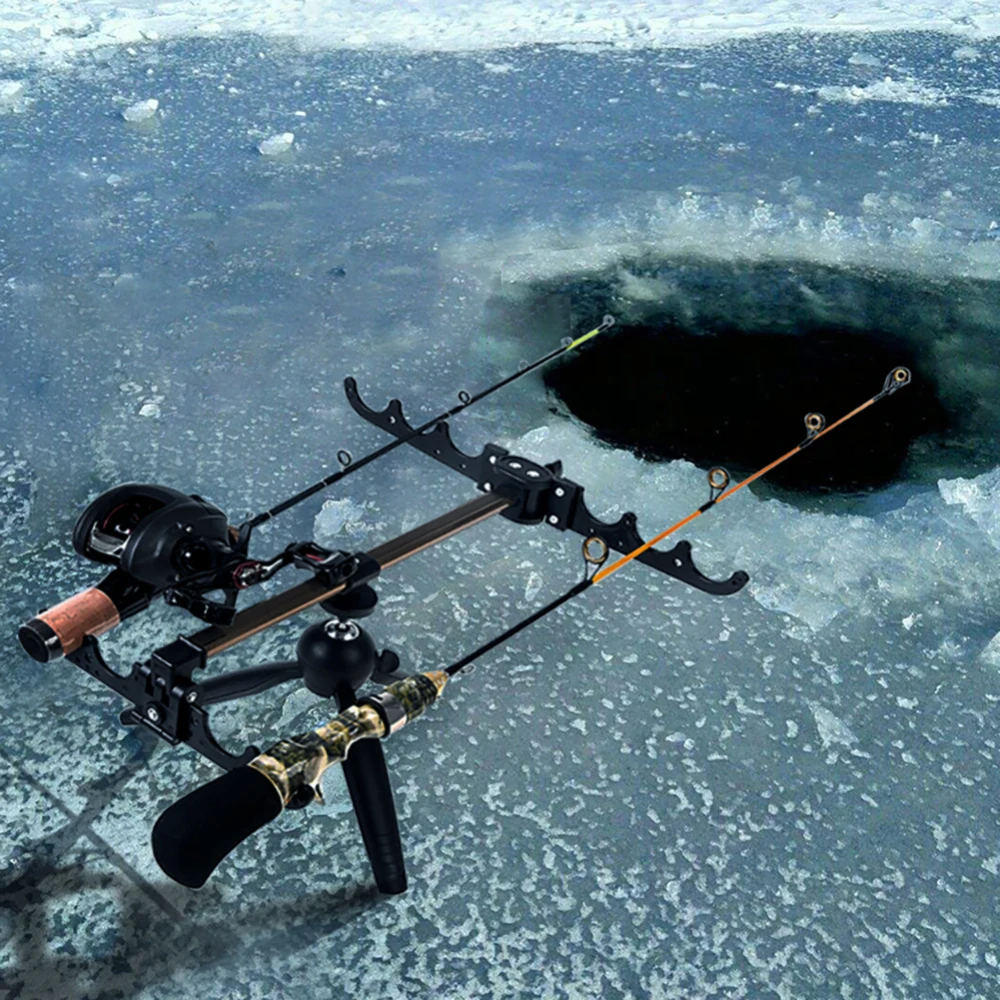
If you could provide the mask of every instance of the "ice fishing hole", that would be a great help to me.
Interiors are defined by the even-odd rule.
[[[597,438],[654,462],[684,458],[704,469],[724,465],[736,483],[805,439],[804,415],[822,413],[829,425],[881,390],[886,376],[899,364],[913,370],[912,383],[851,419],[752,485],[753,492],[816,509],[861,509],[852,502],[897,484],[933,484],[940,478],[979,475],[1000,462],[1000,283],[785,262],[750,263],[691,260],[624,261],[606,273],[503,285],[488,303],[488,322],[496,331],[531,330],[536,351],[567,331],[579,337],[609,311],[618,318],[615,327],[543,371],[553,409],[586,423]]]

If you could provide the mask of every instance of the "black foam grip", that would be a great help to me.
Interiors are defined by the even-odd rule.
[[[344,774],[376,882],[380,891],[387,894],[398,894],[406,891],[407,881],[402,847],[390,781],[381,742],[374,739],[364,739],[355,743],[343,764]]]
[[[254,768],[243,766],[234,769],[195,790],[166,809],[156,822],[152,832],[153,855],[161,868],[171,879],[191,888],[200,888],[223,859],[246,838],[278,816],[284,808],[280,795],[269,779]]]

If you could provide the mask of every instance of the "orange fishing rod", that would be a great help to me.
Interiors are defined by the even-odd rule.
[[[729,473],[722,467],[712,468],[707,475],[712,496],[706,504],[624,556],[609,566],[602,568],[594,574],[592,582],[598,583],[653,546],[706,512],[715,505],[766,474],[779,465],[800,452],[826,434],[886,396],[890,395],[911,381],[911,373],[907,368],[899,366],[887,376],[882,390],[828,427],[822,414],[811,412],[804,419],[807,436],[801,443],[728,490],[726,488],[730,481]]]

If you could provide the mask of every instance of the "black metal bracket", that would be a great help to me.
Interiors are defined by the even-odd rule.
[[[88,635],[79,649],[66,655],[67,659],[132,703],[119,717],[122,725],[143,725],[172,745],[185,743],[226,770],[247,764],[261,753],[256,746],[249,746],[239,755],[231,754],[220,745],[211,732],[207,708],[199,704],[200,687],[192,676],[206,666],[206,651],[183,636],[154,652],[147,661],[134,663],[129,674],[121,674],[112,669],[104,659],[97,638]],[[379,574],[381,566],[364,552],[355,554],[325,549],[312,541],[291,547],[295,565],[311,571],[331,588],[345,583],[342,595],[362,587]],[[387,649],[378,663],[379,673],[389,676],[398,669],[398,657]],[[244,694],[258,689],[261,678],[256,675]]]
[[[366,420],[476,482],[479,488],[511,499],[514,503],[500,515],[522,524],[546,523],[562,531],[569,530],[587,537],[598,536],[612,549],[626,554],[645,544],[636,529],[636,515],[628,511],[612,524],[596,519],[587,508],[583,495],[584,487],[562,476],[562,464],[558,461],[545,465],[512,454],[496,444],[488,443],[478,456],[465,455],[452,441],[447,420],[440,421],[427,431],[418,434],[405,418],[400,400],[392,399],[382,411],[374,411],[361,399],[355,378],[347,377],[344,382],[347,399],[354,410]],[[704,592],[722,596],[737,593],[750,580],[745,571],[734,572],[728,580],[714,580],[701,573],[694,564],[689,541],[679,541],[667,552],[649,549],[637,556],[637,560]]]
[[[184,742],[227,771],[246,764],[261,753],[257,747],[249,746],[239,755],[233,755],[222,747],[211,733],[207,711],[197,704],[197,684],[191,680],[193,671],[205,667],[205,652],[182,637],[155,651],[146,663],[135,663],[128,675],[118,674],[105,662],[96,637],[88,636],[77,651],[67,654],[66,658],[131,702],[133,706],[120,714],[120,721],[125,725],[143,725],[172,745]]]
[[[313,541],[295,544],[289,548],[293,563],[297,568],[309,570],[324,584],[331,589],[345,583],[345,592],[361,587],[379,575],[381,568],[378,562],[365,553],[353,553],[327,549]]]
[[[182,586],[173,586],[164,591],[164,600],[168,605],[181,607],[199,619],[210,624],[230,625],[236,617],[237,611],[235,604],[237,592],[234,588],[225,590],[226,599],[224,603],[207,599],[198,591]]]

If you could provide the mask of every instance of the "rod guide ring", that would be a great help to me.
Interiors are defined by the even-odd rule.
[[[583,544],[583,556],[586,562],[592,565],[601,566],[607,559],[609,552],[606,542],[597,535],[586,538]],[[595,553],[591,551],[591,546],[596,544],[599,552]]]
[[[708,481],[710,486],[713,490],[718,489],[723,489],[730,483],[730,475],[723,467],[713,467],[708,474]]]

